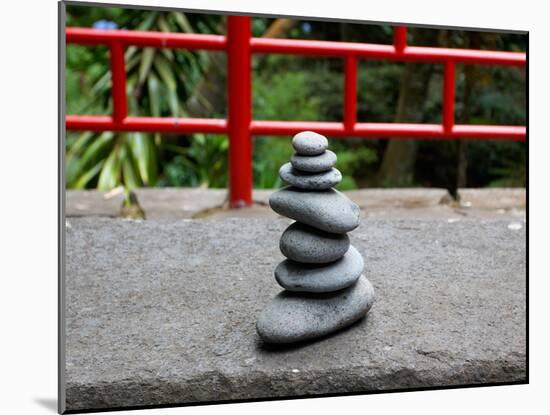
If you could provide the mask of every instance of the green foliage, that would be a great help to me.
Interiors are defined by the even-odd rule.
[[[283,72],[267,73],[262,76],[256,76],[254,80],[253,99],[253,109],[254,117],[259,119],[286,120],[309,120],[313,121],[317,119],[321,100],[320,96],[312,96],[307,89],[306,82],[308,75],[305,71],[293,72]]]
[[[161,157],[167,150],[179,153],[181,149],[175,145],[167,146],[161,134],[127,133],[109,133],[93,134],[86,132],[81,134],[69,133],[67,139],[67,187],[72,188],[96,187],[102,190],[108,190],[123,184],[127,192],[135,187],[156,185],[161,166]],[[207,61],[207,55],[203,53],[178,50],[128,47],[125,53],[127,85],[127,95],[130,115],[172,116],[177,117],[185,115],[182,104],[194,91],[196,84],[201,80]],[[111,76],[106,48],[91,48],[70,45],[67,49],[67,64],[66,77],[68,114],[108,114],[112,113],[111,92]],[[192,24],[182,12],[152,12],[136,10],[84,8],[75,6],[69,8],[68,25],[90,25],[98,19],[105,18],[115,20],[122,28],[126,25],[137,30],[154,30],[168,32],[193,32],[195,27],[205,27],[206,23],[196,19]],[[186,152],[192,155],[186,160],[192,164],[193,155],[201,152],[194,143]],[[204,178],[204,171],[198,171],[192,174],[199,178],[191,182],[209,183]],[[205,141],[203,135],[199,135],[191,142],[200,143]],[[204,17],[211,22],[212,18]]]
[[[319,98],[309,97],[306,92],[306,74],[302,72],[277,72],[273,74],[265,74],[254,79],[253,107],[254,117],[258,119],[289,120],[313,120],[317,117],[319,109]],[[293,153],[292,147],[289,139],[275,136],[254,138],[254,158],[253,162],[254,186],[260,188],[270,188],[279,187],[283,184],[278,174],[279,167],[288,161]]]
[[[93,188],[108,189],[121,185],[128,191],[139,186],[196,186],[227,187],[227,136],[199,134],[188,135],[88,133],[67,134],[67,186],[71,188]],[[253,100],[254,119],[274,120],[341,121],[343,114],[343,60],[279,55],[254,55]],[[128,47],[125,55],[127,74],[129,113],[137,116],[186,117],[185,104],[189,99],[206,100],[197,94],[209,64],[208,52]],[[108,48],[69,45],[67,49],[66,69],[67,113],[72,114],[110,114],[112,110]],[[471,123],[521,125],[526,122],[525,73],[519,69],[487,66],[476,69],[475,95],[469,110]],[[89,27],[101,19],[115,22],[119,28],[177,32],[217,33],[224,30],[221,16],[194,13],[166,12],[68,5],[68,25]],[[526,180],[526,147],[524,143],[472,141],[467,146],[468,186],[523,186]],[[362,122],[394,122],[399,97],[404,64],[396,62],[360,60],[358,70],[358,120]],[[345,138],[331,141],[331,147],[338,155],[337,166],[345,178],[338,187],[343,190],[372,185],[382,161],[388,140]],[[452,187],[456,181],[458,143],[453,141],[420,141],[411,185]],[[386,25],[343,24],[318,21],[302,21],[293,27],[287,37],[355,42],[391,43],[392,29]],[[253,137],[254,187],[271,188],[282,186],[277,170],[293,153],[289,137]],[[442,66],[435,64],[425,103],[414,109],[423,122],[441,122]],[[482,48],[525,51],[525,37],[513,34],[489,34],[482,38]],[[457,67],[456,118],[460,120],[464,113],[464,81],[463,66]],[[467,47],[465,31],[446,31],[447,47]],[[253,36],[261,36],[275,19],[254,17],[252,24]],[[411,31],[409,40],[415,44]],[[226,88],[224,84],[212,88]]]
[[[107,132],[100,134],[85,133],[79,136],[73,136],[67,140],[66,173],[67,188],[81,189],[93,186],[101,190],[109,190],[122,184],[128,189],[155,184],[157,177],[157,168],[156,149],[151,136],[139,133],[115,134]]]
[[[172,150],[178,154],[165,165],[165,175],[159,182],[159,186],[198,186],[218,188],[222,188],[227,186],[227,162],[228,140],[226,136],[222,135],[214,135],[194,134],[190,147],[167,145],[168,149]]]
[[[338,147],[343,147],[340,142],[340,146],[336,145],[331,146],[338,153],[337,167],[341,172],[343,176],[343,181],[336,187],[340,190],[349,190],[361,187],[358,183],[358,180],[364,175],[364,171],[370,167],[369,165],[377,161],[377,154],[375,150],[367,145],[367,143],[355,142],[352,149],[347,145],[339,151]]]

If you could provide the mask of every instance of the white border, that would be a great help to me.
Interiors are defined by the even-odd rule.
[[[3,3],[0,105],[1,121],[1,195],[0,228],[2,237],[1,280],[2,386],[1,413],[53,414],[44,401],[52,406],[56,396],[57,360],[57,47],[57,6],[54,0],[14,0]],[[190,8],[382,21],[524,30],[530,30],[530,217],[531,385],[375,395],[179,408],[139,411],[140,414],[210,413],[250,414],[288,411],[337,413],[354,409],[370,413],[473,414],[483,412],[510,414],[537,412],[536,407],[548,407],[545,397],[550,369],[548,363],[549,339],[547,322],[550,286],[543,260],[548,251],[542,237],[548,233],[549,196],[545,189],[544,167],[550,154],[550,135],[545,124],[549,117],[545,94],[549,93],[549,26],[546,21],[549,15],[542,2],[506,2],[502,0],[420,1],[372,1],[340,0],[331,2],[283,0],[264,2],[249,0],[188,0],[120,1],[112,0],[111,3]]]

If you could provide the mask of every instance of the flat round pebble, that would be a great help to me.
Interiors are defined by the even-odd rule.
[[[362,257],[358,251],[351,245],[345,255],[340,259],[332,263],[324,265],[303,264],[288,259],[281,262],[276,268],[274,273],[277,281],[282,287],[288,290],[298,292],[312,292],[316,293],[331,292],[343,289],[350,286],[355,283],[362,273],[364,266],[364,262]]]
[[[357,205],[340,192],[334,189],[330,189],[322,191],[307,191],[289,186],[272,193],[269,199],[269,203],[272,209],[277,213],[281,215],[322,230],[333,233],[344,233],[349,232],[356,228],[359,224],[360,216],[360,210]]]
[[[293,168],[291,162],[285,164],[280,168],[279,173],[281,179],[290,184],[301,189],[308,190],[324,190],[329,189],[338,184],[342,180],[342,176],[339,170],[332,168],[326,172],[316,173],[303,173]]]
[[[330,150],[326,150],[326,151],[319,155],[315,156],[303,156],[298,154],[294,154],[291,158],[291,163],[293,168],[300,171],[313,173],[317,173],[326,171],[331,169],[336,164],[337,158],[336,154]]]
[[[328,146],[328,142],[327,138],[317,133],[310,131],[306,131],[298,133],[294,136],[292,140],[292,144],[296,152],[301,155],[312,156],[322,154],[326,150]]]
[[[365,276],[361,276],[356,283],[348,288],[332,293],[317,294],[309,293],[298,293],[285,290],[278,294],[259,315],[256,326],[259,335],[265,342],[278,344],[291,343],[321,337],[347,326],[362,318],[368,311],[374,302],[374,289]]]
[[[325,232],[297,222],[295,222],[286,229],[282,235],[280,241],[280,249],[284,256],[294,261],[312,264],[322,264],[335,261],[343,257],[348,250],[350,245],[350,241],[347,234],[336,234]]]

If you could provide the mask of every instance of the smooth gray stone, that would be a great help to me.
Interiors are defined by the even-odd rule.
[[[293,168],[291,163],[289,162],[280,167],[279,174],[282,180],[296,187],[306,190],[324,190],[329,189],[338,184],[342,180],[342,176],[339,170],[332,168],[326,172],[318,173],[307,173],[301,172]]]
[[[317,133],[310,131],[305,131],[299,133],[294,136],[292,140],[292,144],[296,152],[301,155],[312,156],[318,155],[323,153],[327,149],[328,145],[328,141],[326,137]]]
[[[274,273],[277,281],[282,287],[290,291],[301,292],[312,292],[316,293],[331,292],[343,289],[352,285],[358,279],[362,272],[364,267],[364,262],[362,257],[358,251],[351,245],[345,255],[340,259],[332,263],[325,265],[316,265],[299,263],[288,259],[281,262],[276,268]]]
[[[348,250],[350,245],[350,241],[347,234],[338,234],[330,233],[296,222],[288,227],[281,236],[280,243],[280,251],[289,259],[299,262],[313,264],[322,264],[335,261],[343,257]]]
[[[272,194],[269,199],[269,203],[272,209],[279,214],[284,216],[325,231],[335,233],[345,233],[351,231],[359,225],[360,208],[340,192],[334,189],[330,189],[323,191],[306,191],[291,186],[287,186]]]
[[[362,275],[355,284],[348,288],[333,293],[317,294],[294,293],[286,290],[279,293],[265,309],[259,315],[256,326],[258,333],[263,340],[269,343],[291,343],[321,337],[349,325],[363,317],[374,303],[374,290],[370,282]]]
[[[319,155],[315,156],[303,156],[298,154],[294,154],[291,158],[291,162],[292,166],[296,169],[304,172],[317,173],[326,171],[331,169],[336,164],[337,158],[336,154],[330,150],[326,150],[326,151]]]

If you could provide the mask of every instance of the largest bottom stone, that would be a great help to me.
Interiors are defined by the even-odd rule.
[[[272,301],[261,313],[257,321],[257,332],[263,340],[270,343],[291,343],[320,337],[349,325],[363,317],[369,310],[374,300],[374,289],[365,276],[361,276],[354,285],[346,289],[331,293],[319,294],[297,293],[284,290],[278,294]]]

